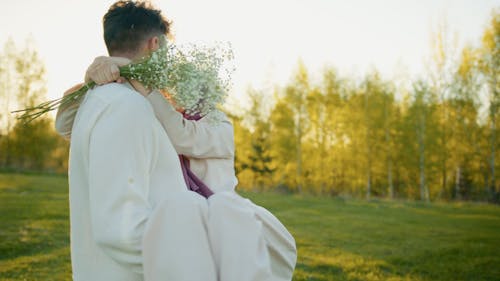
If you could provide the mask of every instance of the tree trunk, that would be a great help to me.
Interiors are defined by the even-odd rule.
[[[490,106],[489,110],[490,124],[490,154],[489,161],[490,176],[488,192],[489,197],[492,198],[496,190],[496,183],[495,164],[496,144],[497,140],[496,133],[496,127],[497,107],[500,102],[500,97],[497,91],[497,76],[494,71],[494,73],[492,76],[493,81],[490,85],[490,92],[491,90],[490,99]]]
[[[4,96],[5,107],[4,111],[6,115],[6,119],[5,150],[5,155],[3,161],[5,167],[9,168],[12,163],[12,153],[11,136],[8,135],[11,133],[12,125],[12,118],[10,112],[11,93],[8,91],[12,89],[11,79],[12,79],[11,75],[8,70],[6,73],[6,79],[2,84],[2,89]]]
[[[441,165],[442,183],[441,188],[439,194],[439,198],[441,198],[443,194],[446,189],[447,183],[447,173],[446,168],[447,164],[447,160],[448,154],[447,156],[446,145],[447,141],[446,136],[446,127],[444,124],[442,127],[441,143],[442,147],[441,148],[442,152],[441,157]],[[444,119],[443,122],[445,122]]]
[[[494,196],[496,192],[496,187],[495,158],[497,141],[496,130],[497,129],[496,124],[497,111],[500,104],[500,94],[498,91],[498,83],[497,79],[498,75],[498,60],[495,60],[495,66],[493,69],[495,70],[492,76],[493,80],[492,94],[493,94],[492,101],[490,106],[491,126],[491,132],[490,149],[491,153],[490,160],[490,171],[491,175],[490,192],[490,199]]]
[[[366,150],[366,160],[367,158],[366,174],[367,178],[366,179],[366,199],[369,200],[371,195],[371,152],[370,137],[369,139],[370,133],[370,128],[368,112],[368,90],[366,90],[365,93],[364,105],[365,113],[364,111],[365,117],[365,124],[366,130],[365,128],[366,136],[365,140]]]
[[[421,140],[422,136],[419,136],[419,164],[420,184],[420,194],[421,200],[426,200],[425,184],[425,157],[424,152],[425,150],[424,145]]]
[[[419,167],[420,189],[420,194],[421,200],[429,202],[429,193],[427,189],[425,175],[425,144],[424,140],[425,128],[425,113],[421,111],[420,116],[418,132],[419,157]]]
[[[371,172],[370,167],[368,167],[367,172],[367,184],[366,199],[369,200],[370,200],[371,194]]]
[[[393,183],[392,166],[392,161],[393,160],[389,159],[388,164],[388,175],[389,195],[391,199],[394,199],[394,187]]]
[[[8,115],[7,120],[6,133],[5,152],[4,166],[8,168],[10,168],[12,165],[12,152],[11,135],[8,134],[10,134],[12,129],[12,124],[11,119]],[[8,106],[7,108],[7,113],[8,111]]]
[[[461,198],[460,188],[461,176],[461,170],[460,166],[457,166],[456,169],[455,187],[455,198],[458,200],[462,199]]]
[[[301,146],[302,135],[301,118],[301,114],[299,111],[298,115],[297,128],[297,142],[296,146],[297,158],[297,167],[296,172],[297,186],[297,190],[300,194],[302,190],[302,167]]]
[[[320,190],[321,194],[324,194],[326,187],[326,181],[325,177],[326,173],[325,168],[325,157],[320,157]],[[322,132],[321,139],[321,144],[320,144],[322,156],[325,155],[326,155],[325,142],[325,132]],[[325,126],[322,126],[322,130],[324,127]]]
[[[384,107],[385,127],[386,150],[387,152],[387,171],[388,189],[390,198],[393,199],[394,197],[394,191],[392,175],[392,158],[390,146],[390,132],[389,128],[388,121],[389,116],[387,107],[388,107],[386,100],[388,100],[386,96]]]
[[[495,113],[496,110],[495,105],[492,104],[492,107],[494,107],[492,111],[493,111],[491,115],[491,123],[490,144],[490,157],[489,161],[490,165],[490,175],[489,194],[491,198],[496,191],[496,184],[495,165],[496,141],[496,118]]]

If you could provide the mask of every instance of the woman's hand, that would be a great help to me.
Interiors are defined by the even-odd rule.
[[[140,82],[136,80],[131,79],[129,82],[134,89],[143,96],[146,97],[150,94],[152,90],[146,87]]]
[[[99,85],[110,83],[115,81],[121,83],[125,81],[124,77],[120,77],[119,67],[129,64],[131,61],[130,59],[121,57],[111,57],[101,56],[96,58],[86,71],[85,79],[85,83],[92,81]]]

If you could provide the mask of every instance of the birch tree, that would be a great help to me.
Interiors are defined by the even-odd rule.
[[[489,176],[488,193],[492,196],[496,191],[496,180],[498,135],[497,131],[499,126],[498,121],[500,102],[500,23],[500,10],[494,10],[491,19],[482,37],[481,55],[481,61],[480,65],[482,74],[487,85],[488,99],[489,106],[488,107],[489,142],[489,155],[488,159],[490,175]]]

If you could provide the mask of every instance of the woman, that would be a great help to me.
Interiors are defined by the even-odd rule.
[[[127,81],[119,76],[119,67],[129,63],[129,59],[110,57],[98,57],[88,69],[85,78],[87,82],[91,80],[99,84],[115,82],[127,83],[148,100],[153,108],[157,118],[165,130],[180,157],[181,163],[188,188],[209,198],[209,214],[207,227],[220,281],[249,280],[291,280],[296,261],[296,252],[295,241],[291,235],[275,216],[265,209],[238,195],[235,191],[237,181],[234,170],[234,141],[233,128],[226,116],[215,124],[209,116],[204,116],[196,121],[181,113],[158,91],[150,92],[135,81]],[[56,119],[56,129],[63,136],[70,137],[72,126],[80,102],[76,101],[72,104],[59,108]],[[73,88],[65,93],[72,92]]]

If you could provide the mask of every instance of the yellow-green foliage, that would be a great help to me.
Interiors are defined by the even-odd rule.
[[[499,134],[500,76],[500,14],[498,10],[493,12],[491,20],[484,32],[482,44],[457,50],[449,33],[442,27],[434,34],[435,38],[428,67],[420,79],[406,77],[388,80],[374,70],[361,77],[343,76],[332,67],[322,70],[322,77],[313,77],[301,61],[286,85],[260,91],[250,90],[248,94],[251,103],[247,111],[235,120],[236,164],[241,187],[250,190],[278,189],[318,195],[347,195],[357,197],[411,198],[426,201],[457,199],[462,200],[498,200],[500,192],[499,170],[500,164]],[[266,167],[273,172],[266,174]]]

